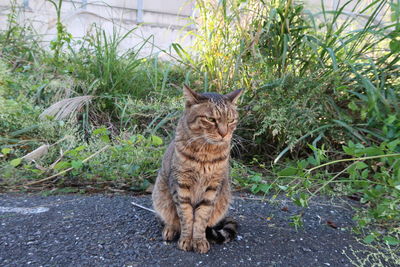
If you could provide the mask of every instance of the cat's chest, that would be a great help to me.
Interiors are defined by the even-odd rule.
[[[180,169],[180,175],[177,176],[180,181],[186,184],[190,184],[190,190],[192,195],[194,199],[201,199],[203,194],[209,186],[213,186],[220,184],[227,175],[228,170],[226,166],[218,166],[214,164],[202,164],[197,166],[195,165],[182,165]]]
[[[198,203],[202,200],[205,193],[210,186],[216,184],[220,184],[221,182],[220,180],[224,178],[220,175],[216,176],[211,174],[207,175],[202,175],[198,173],[193,173],[192,180],[192,184],[190,188],[192,202],[194,203]]]

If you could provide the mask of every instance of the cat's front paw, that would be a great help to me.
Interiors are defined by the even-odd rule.
[[[181,237],[178,242],[178,248],[185,251],[189,251],[192,250],[192,239],[187,237]]]
[[[178,229],[175,227],[168,225],[164,227],[162,234],[163,240],[167,241],[171,241],[175,239],[179,233],[179,229]]]
[[[208,241],[204,238],[200,239],[193,239],[193,248],[195,252],[202,253],[202,254],[207,253],[210,249],[210,245]]]

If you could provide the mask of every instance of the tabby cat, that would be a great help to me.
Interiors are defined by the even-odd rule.
[[[238,113],[236,109],[236,103],[243,90],[237,90],[225,95],[214,93],[197,93],[185,85],[184,92],[186,102],[184,114],[180,119],[177,126],[174,140],[170,144],[163,158],[162,165],[156,181],[152,196],[154,208],[164,224],[162,235],[164,240],[170,241],[179,235],[178,248],[187,251],[193,250],[200,253],[206,253],[211,248],[208,240],[220,243],[228,242],[236,237],[237,225],[232,219],[225,217],[231,201],[229,170],[230,142],[238,121]]]

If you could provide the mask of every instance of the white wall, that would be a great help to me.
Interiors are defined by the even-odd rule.
[[[140,44],[146,39],[150,37],[150,42],[154,43],[160,49],[169,49],[172,42],[178,42],[185,46],[190,45],[192,37],[187,35],[189,21],[195,3],[190,0],[110,0],[101,1],[87,0],[79,1],[63,0],[62,13],[61,18],[69,33],[78,38],[85,36],[87,32],[93,31],[93,23],[100,26],[106,31],[111,33],[115,28],[121,35],[137,26],[139,28],[122,43],[121,48],[133,47]],[[17,0],[21,22],[32,24],[37,33],[41,35],[44,42],[47,42],[55,38],[56,30],[56,14],[54,6],[46,0]],[[0,29],[6,28],[7,15],[10,10],[10,0],[0,0]],[[142,54],[147,54],[151,52],[158,52],[150,43],[142,50]],[[141,16],[139,9],[141,1],[143,10]]]
[[[344,6],[341,18],[345,19],[349,17],[354,18],[354,28],[362,26],[366,23],[369,18],[369,14],[364,13],[360,14],[362,10],[375,1],[376,0],[361,0],[363,1],[353,0],[345,5],[348,1],[349,0],[323,0],[324,4],[326,10],[336,10]],[[321,0],[308,0],[300,1],[298,2],[303,2],[306,8],[314,13],[318,13],[321,9]],[[380,12],[378,13],[374,22],[376,24],[385,23],[389,22],[390,17],[389,14],[385,13],[386,8],[382,8]],[[385,0],[381,0],[382,3]],[[387,3],[385,7],[388,7]],[[374,7],[378,7],[375,4]]]
[[[135,27],[140,23],[144,23],[134,33],[134,35],[124,41],[122,48],[133,47],[152,35],[151,41],[161,49],[168,49],[173,42],[178,42],[184,47],[190,46],[193,36],[186,36],[189,19],[192,14],[195,0],[106,0],[102,1],[88,0],[63,0],[62,20],[68,31],[75,37],[81,37],[93,30],[91,26],[94,22],[108,32],[112,32],[114,27],[122,33]],[[56,29],[56,15],[54,7],[46,0],[16,0],[21,9],[20,19],[33,25],[35,30],[42,35],[45,42],[51,41],[55,37]],[[357,1],[355,0],[344,9],[351,16],[356,17],[359,24],[363,24],[369,18],[357,15],[357,11],[374,0],[363,0],[363,4],[356,10],[352,10]],[[6,25],[6,16],[10,10],[10,0],[0,0],[0,29],[4,29]],[[321,0],[304,0],[306,7],[314,13],[321,10]],[[344,4],[345,0],[324,0],[327,9],[333,9]],[[147,45],[142,52],[146,54],[154,51],[152,45]],[[379,23],[380,18],[385,18],[383,13],[375,23]],[[143,10],[142,16],[139,10],[142,4]]]

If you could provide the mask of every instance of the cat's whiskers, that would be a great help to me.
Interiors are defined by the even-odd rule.
[[[241,155],[241,151],[246,148],[244,146],[242,143],[242,140],[236,136],[233,136],[232,139],[231,145],[231,149],[234,150],[235,153],[240,156]]]

